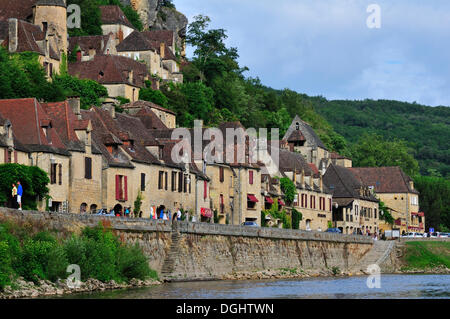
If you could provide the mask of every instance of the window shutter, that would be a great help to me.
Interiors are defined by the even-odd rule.
[[[224,182],[224,168],[222,167],[219,168],[220,182]]]
[[[179,172],[178,185],[178,191],[181,193],[183,190],[183,173],[181,172]]]
[[[17,151],[14,151],[14,163],[18,163],[18,155]]]
[[[8,163],[8,149],[4,149],[4,163]]]
[[[329,199],[329,211],[332,211],[332,201],[333,200]]]
[[[168,190],[168,172],[166,172],[164,173],[165,181],[165,190]]]
[[[86,157],[85,160],[85,179],[92,179],[92,159],[88,157]]]
[[[141,191],[145,191],[145,181],[146,177],[145,173],[141,173]]]
[[[249,171],[249,184],[252,185],[253,185],[253,171]]]
[[[59,170],[58,177],[59,181],[59,185],[62,185],[62,164],[59,164],[58,166]]]
[[[207,197],[207,181],[204,181],[204,199],[208,198]]]
[[[124,176],[124,200],[127,201],[128,201],[128,197],[127,184],[127,176]]]
[[[176,191],[176,174],[177,176],[176,172],[172,172],[172,186],[171,188],[172,192]]]
[[[116,175],[116,200],[120,200],[120,176],[118,175]]]

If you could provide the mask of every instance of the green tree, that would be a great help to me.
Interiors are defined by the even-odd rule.
[[[286,177],[280,179],[280,185],[281,189],[285,196],[286,203],[289,205],[291,205],[295,197],[296,193],[296,188],[294,182],[290,179]]]
[[[367,167],[396,166],[400,166],[407,175],[412,176],[418,173],[419,169],[418,163],[414,158],[412,151],[407,145],[405,141],[397,139],[391,140],[385,140],[380,135],[367,133],[360,137],[358,142],[353,149],[353,156],[354,166]]]

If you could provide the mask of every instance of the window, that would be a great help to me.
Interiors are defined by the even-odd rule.
[[[188,175],[184,175],[183,177],[184,185],[184,193],[187,193],[188,189],[187,188],[187,183]]]
[[[224,169],[223,167],[219,167],[219,178],[221,183],[225,182],[224,181]]]
[[[176,172],[172,172],[172,184],[171,188],[172,192],[175,192],[176,190],[176,182],[177,174]]]
[[[4,154],[5,159],[5,163],[11,163],[11,151],[7,149],[5,149]]]
[[[58,166],[59,170],[58,174],[59,184],[60,185],[62,185],[62,164],[59,164]]]
[[[311,195],[310,198],[310,208],[316,209],[314,208],[316,208],[315,201],[315,196]]]
[[[207,199],[207,181],[204,181],[204,199]]]
[[[332,200],[330,197],[329,202],[329,210],[331,213],[332,209]]]
[[[116,200],[121,201],[126,201],[128,200],[127,183],[127,176],[120,175],[116,175]]]
[[[92,179],[92,159],[89,157],[85,157],[85,179]]]
[[[224,212],[224,198],[223,194],[220,194],[220,213],[223,214]]]
[[[163,185],[164,173],[163,171],[159,171],[158,185],[158,189],[161,190],[163,189]]]
[[[50,180],[51,184],[56,184],[57,165],[58,164],[51,164],[50,176]]]
[[[254,178],[253,174],[254,176],[253,172],[254,173],[253,171],[249,171],[249,184],[252,185],[253,185],[253,176]]]
[[[141,173],[141,191],[145,191],[146,183],[146,175],[145,173]]]
[[[164,176],[165,174],[165,190],[168,190],[168,172],[165,172]]]
[[[181,172],[179,172],[178,177],[178,191],[179,193],[183,192],[183,173]]]

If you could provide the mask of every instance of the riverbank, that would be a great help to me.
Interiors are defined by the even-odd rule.
[[[409,241],[400,246],[397,269],[399,273],[410,274],[424,273],[431,274],[450,274],[450,241]]]
[[[24,280],[20,278],[15,281],[12,288],[11,286],[5,287],[4,291],[0,293],[0,299],[9,299],[34,298],[48,296],[57,296],[81,293],[103,292],[111,290],[128,289],[147,287],[149,287],[162,284],[161,282],[153,279],[143,280],[133,279],[128,283],[117,283],[113,280],[105,283],[95,279],[90,279],[84,282],[82,282],[79,288],[69,288],[64,280],[59,280],[56,284],[47,280],[40,280],[38,284]]]

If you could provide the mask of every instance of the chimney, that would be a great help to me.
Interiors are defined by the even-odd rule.
[[[68,97],[68,103],[74,114],[77,116],[78,120],[80,120],[82,119],[81,114],[80,99],[81,98],[73,96],[75,97]]]
[[[162,42],[160,44],[160,56],[163,60],[165,57],[165,44],[166,43]]]
[[[18,47],[18,20],[14,18],[12,18],[8,20],[9,24],[9,52],[12,53],[16,52]]]
[[[115,105],[111,103],[107,103],[102,105],[102,109],[103,109],[108,112],[109,112],[110,116],[114,119],[116,118],[115,111]]]

